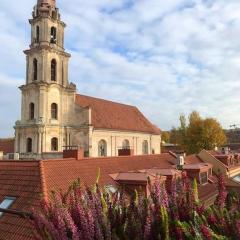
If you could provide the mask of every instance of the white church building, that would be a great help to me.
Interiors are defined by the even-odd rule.
[[[115,156],[119,155],[120,150],[130,149],[131,154],[139,155],[144,154],[159,154],[161,151],[161,131],[148,120],[136,107],[87,96],[77,94],[75,84],[69,83],[68,74],[68,62],[71,56],[64,50],[64,30],[66,26],[61,20],[59,10],[56,6],[55,0],[38,0],[37,4],[34,8],[32,15],[32,19],[29,20],[31,27],[31,40],[30,49],[23,52],[26,54],[26,83],[20,87],[22,93],[21,112],[21,120],[17,121],[15,127],[15,153],[19,153],[21,158],[29,158],[40,159],[45,157],[57,157],[62,152],[64,147],[77,146],[83,148],[86,156],[96,157],[99,156]]]

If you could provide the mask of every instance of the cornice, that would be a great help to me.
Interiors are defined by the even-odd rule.
[[[46,45],[44,46],[40,46],[28,49],[23,51],[26,55],[27,55],[41,51],[46,51],[62,55],[63,56],[70,58],[71,56],[72,55],[64,51],[64,48],[63,51],[61,51],[57,49],[52,48],[51,46],[46,46]]]

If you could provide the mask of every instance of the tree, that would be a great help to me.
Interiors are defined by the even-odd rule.
[[[170,139],[170,133],[167,131],[163,131],[161,136],[162,138],[162,142],[169,143]]]
[[[203,149],[210,150],[214,149],[217,146],[223,145],[226,141],[226,137],[224,131],[219,123],[216,119],[210,118],[203,119],[198,112],[194,111],[188,116],[188,124],[184,115],[180,115],[180,127],[171,131],[177,138],[177,142],[188,154],[197,153]]]

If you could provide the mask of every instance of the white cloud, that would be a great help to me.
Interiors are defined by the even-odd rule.
[[[86,94],[137,105],[146,115],[163,129],[168,129],[172,126],[178,124],[178,117],[180,113],[188,113],[192,110],[198,110],[205,116],[217,117],[226,128],[230,124],[240,122],[239,105],[240,77],[239,58],[240,46],[240,2],[236,0],[213,0],[209,1],[199,0],[170,0],[166,1],[152,0],[71,0],[57,0],[63,19],[67,24],[66,35],[66,48],[71,52],[72,56],[70,63],[70,79],[76,83],[80,92]],[[16,9],[16,3],[6,0],[2,0],[0,4],[0,32],[1,48],[0,71],[0,89],[7,87],[8,91],[16,93],[12,99],[11,106],[16,113],[20,111],[18,86],[20,82],[24,83],[25,73],[25,58],[22,52],[28,46],[30,29],[27,20],[31,14],[31,10],[35,0],[23,0]],[[1,117],[4,111],[0,110],[0,132],[4,125],[5,135],[10,134],[12,128],[11,124],[16,116],[8,113],[6,118]],[[0,96],[1,106],[7,103]]]

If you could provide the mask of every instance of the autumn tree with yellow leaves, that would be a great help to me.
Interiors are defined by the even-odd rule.
[[[180,128],[173,128],[170,135],[170,139],[174,139],[175,143],[179,144],[188,154],[199,153],[202,149],[211,150],[215,148],[216,146],[220,146],[226,143],[226,137],[223,129],[220,124],[216,119],[212,118],[202,118],[197,111],[193,111],[188,117],[188,122],[184,114],[180,116]]]

